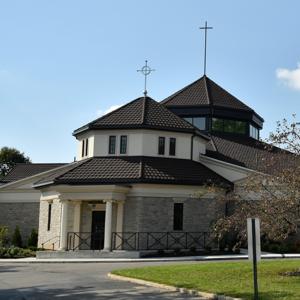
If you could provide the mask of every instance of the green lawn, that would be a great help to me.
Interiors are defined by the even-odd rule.
[[[248,262],[219,262],[201,263],[181,265],[171,265],[118,270],[113,272],[114,274],[137,278],[178,287],[181,287],[231,296],[239,297],[245,299],[252,299],[253,289],[252,268],[252,264]],[[264,261],[260,262],[258,268],[260,300],[300,300],[300,276],[283,276],[278,273],[300,269],[300,260],[275,260],[273,261]]]

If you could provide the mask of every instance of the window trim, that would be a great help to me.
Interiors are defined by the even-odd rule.
[[[169,140],[169,156],[176,156],[176,138],[174,137],[170,137]],[[171,149],[172,141],[174,141],[174,150],[171,154],[171,150],[173,150],[173,149],[172,147]]]
[[[127,153],[128,139],[127,135],[121,135],[120,138],[120,150],[119,148],[120,152],[120,155],[126,155]],[[125,152],[121,151],[123,150],[122,147],[124,146],[123,143],[123,139],[125,139]]]
[[[108,154],[111,155],[115,155],[116,153],[116,146],[117,140],[116,135],[109,135],[108,151]],[[112,139],[114,142],[114,147],[112,152],[111,153],[111,148],[112,142],[111,144]]]
[[[166,144],[165,142],[166,138],[161,136],[159,136],[158,139],[158,155],[165,155],[165,144]],[[161,146],[160,142],[163,141],[163,143]],[[159,148],[162,146],[164,148]],[[161,150],[163,151],[160,151]]]

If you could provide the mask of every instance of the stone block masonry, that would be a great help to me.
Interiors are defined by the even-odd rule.
[[[16,226],[19,226],[22,237],[23,243],[26,244],[31,233],[32,229],[36,229],[38,232],[39,212],[39,202],[25,202],[21,203],[16,202],[12,203],[0,203],[0,226],[7,226],[9,230],[9,234],[11,238]]]

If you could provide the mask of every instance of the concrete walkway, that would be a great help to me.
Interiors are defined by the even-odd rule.
[[[117,263],[87,264],[83,263],[73,264],[38,264],[18,264],[10,263],[0,264],[0,300],[34,300],[67,299],[78,300],[109,299],[120,300],[131,299],[135,300],[160,299],[164,300],[169,299],[179,300],[188,299],[196,300],[201,298],[189,295],[183,295],[176,292],[140,285],[133,283],[109,279],[107,274],[115,269],[154,265],[171,264],[150,262],[148,263]]]

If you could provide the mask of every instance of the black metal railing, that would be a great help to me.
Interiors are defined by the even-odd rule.
[[[130,251],[153,250],[176,250],[205,249],[213,246],[214,241],[209,232],[112,232],[112,250],[126,250]],[[97,232],[68,232],[68,237],[67,249],[72,251],[79,250],[99,250],[103,249],[104,243],[104,231],[99,231]]]
[[[50,250],[54,251],[55,249],[55,244],[59,243],[57,244],[59,244],[60,240],[60,237],[59,236],[55,236],[51,238],[42,243],[41,244],[41,248],[43,249],[47,248],[47,250]],[[50,247],[46,245],[51,244],[49,245],[51,245],[51,249],[49,248]],[[47,246],[48,247],[45,247],[45,245]]]
[[[112,250],[174,250],[178,249],[182,250],[195,249],[205,249],[213,246],[214,241],[209,232],[112,232]]]
[[[99,250],[103,249],[104,243],[104,231],[99,231],[95,232],[68,232],[67,238],[68,240],[67,246],[67,250]]]

